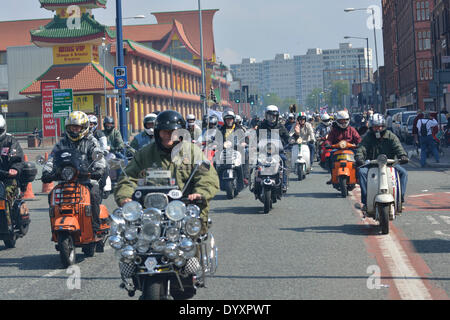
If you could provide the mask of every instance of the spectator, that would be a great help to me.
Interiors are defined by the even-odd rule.
[[[427,152],[430,148],[438,164],[440,162],[438,149],[436,141],[433,138],[433,131],[438,124],[438,123],[429,112],[423,119],[419,119],[416,127],[418,131],[421,151],[421,158],[420,162],[422,167],[425,167],[426,163],[427,156]]]
[[[38,140],[39,142],[38,147],[40,147],[42,143],[42,130],[38,130],[37,126],[36,128],[35,126],[33,133]]]

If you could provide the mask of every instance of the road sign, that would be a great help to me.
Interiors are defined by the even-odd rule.
[[[71,89],[54,89],[53,91],[52,89],[53,103],[53,117],[56,118],[67,117],[71,111],[72,110],[73,102],[73,90]]]
[[[114,67],[114,77],[115,89],[127,89],[127,67],[125,66],[121,66],[123,67]]]
[[[2,104],[1,107],[2,113],[8,113],[8,105],[6,104]]]

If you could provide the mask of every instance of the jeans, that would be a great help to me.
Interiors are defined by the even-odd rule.
[[[361,190],[361,202],[366,205],[367,203],[367,180],[369,168],[367,167],[362,167],[357,169],[357,175],[359,182]],[[408,178],[408,174],[406,170],[398,164],[393,167],[398,171],[399,175],[400,182],[401,188],[401,199],[403,203],[406,190]]]
[[[308,146],[310,151],[310,158],[311,166],[313,165],[315,153],[315,143],[313,142],[309,143],[308,142]]]
[[[420,162],[422,167],[424,167],[426,163],[428,149],[430,149],[433,154],[435,158],[436,162],[439,162],[439,154],[436,141],[433,139],[432,135],[429,135],[425,137],[419,137],[420,146],[421,150],[421,157]]]
[[[288,181],[286,165],[287,163],[287,158],[285,153],[279,153],[281,160],[282,158],[284,170],[283,171],[283,177],[282,186],[285,187],[287,186],[287,179]]]

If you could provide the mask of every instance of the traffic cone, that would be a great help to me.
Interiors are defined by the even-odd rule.
[[[22,198],[25,199],[34,199],[35,197],[35,196],[32,189],[32,184],[30,183],[28,183],[25,193],[24,193]],[[28,159],[27,155],[24,155],[24,161],[27,162],[28,160]]]
[[[52,182],[48,183],[43,183],[42,188],[42,193],[46,193],[46,194],[50,193],[53,189],[54,187],[54,183]],[[46,151],[45,156],[45,162],[49,161],[48,160],[48,154]]]

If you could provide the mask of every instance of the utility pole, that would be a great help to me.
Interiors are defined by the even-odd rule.
[[[116,0],[116,22],[117,44],[117,63],[119,67],[124,65],[123,39],[122,28],[122,11],[121,0]],[[119,103],[119,128],[124,142],[128,142],[127,121],[126,102],[126,98],[125,89],[119,89],[120,96]]]

